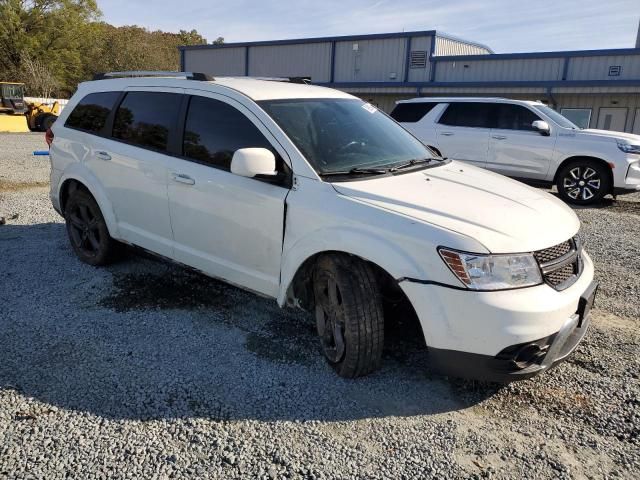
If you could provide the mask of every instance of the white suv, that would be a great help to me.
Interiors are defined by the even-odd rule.
[[[385,311],[415,311],[434,365],[451,374],[501,381],[526,378],[553,366],[571,353],[586,332],[596,288],[593,263],[582,248],[578,236],[580,224],[572,210],[552,196],[502,176],[458,162],[431,158],[431,152],[397,123],[371,105],[342,92],[321,87],[245,78],[208,79],[196,73],[173,79],[167,74],[154,78],[117,78],[82,83],[49,134],[51,164],[51,199],[56,210],[64,215],[71,244],[79,259],[94,266],[112,261],[120,243],[132,244],[231,283],[276,299],[280,306],[297,306],[314,312],[323,353],[339,375],[356,378],[379,367],[384,341],[384,323],[396,320]],[[398,303],[412,306],[407,309],[385,308]]]
[[[640,136],[603,130],[580,129],[565,117],[541,102],[511,100],[499,98],[418,98],[399,102],[390,115],[426,144],[433,147],[444,157],[467,162],[507,176],[547,185],[555,184],[562,199],[570,203],[586,205],[600,201],[606,195],[640,191]]]

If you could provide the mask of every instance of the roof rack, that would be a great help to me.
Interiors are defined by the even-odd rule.
[[[311,77],[245,77],[257,80],[269,81],[284,82],[302,84],[311,84]]]
[[[139,77],[161,77],[184,78],[189,80],[204,81],[211,81],[215,80],[213,76],[198,72],[187,72],[165,71],[123,71],[119,72],[112,72],[98,73],[94,75],[93,80],[100,80],[114,78]]]

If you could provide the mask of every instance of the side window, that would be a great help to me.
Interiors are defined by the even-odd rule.
[[[508,104],[498,104],[497,127],[498,129],[521,130],[533,131],[532,123],[540,118],[530,110],[520,105]]]
[[[390,116],[400,123],[415,123],[419,121],[437,105],[437,103],[429,102],[411,102],[407,103],[398,103],[391,113]]]
[[[161,151],[166,151],[170,132],[174,127],[179,111],[182,96],[178,94],[159,92],[128,92],[119,107],[114,118],[113,137],[132,144]]]
[[[269,142],[251,121],[240,111],[228,104],[214,99],[197,96],[191,96],[185,126],[183,144],[183,156],[226,170],[230,170],[231,160],[236,150],[243,148],[260,147],[269,149],[278,157]]]
[[[98,92],[89,94],[82,98],[70,114],[65,123],[65,127],[83,130],[89,132],[97,133],[102,130],[111,111],[121,92]]]
[[[451,126],[483,128],[493,128],[494,122],[494,104],[489,103],[461,102],[451,102],[441,117],[438,123]]]

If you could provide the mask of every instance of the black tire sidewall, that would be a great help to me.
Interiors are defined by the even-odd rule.
[[[586,160],[580,160],[568,164],[559,171],[556,182],[556,188],[561,199],[567,203],[578,205],[588,205],[600,202],[611,190],[611,181],[610,174],[603,165],[597,162]],[[596,171],[601,181],[601,186],[597,194],[589,200],[574,199],[568,196],[564,189],[563,182],[571,170],[576,167],[591,168]]]
[[[384,333],[384,327],[382,303],[374,275],[367,267],[345,255],[327,255],[320,258],[315,268],[313,278],[315,295],[315,283],[325,275],[333,276],[340,290],[343,299],[342,306],[345,311],[345,329],[344,333],[345,351],[343,358],[337,362],[332,362],[325,358],[334,370],[342,377],[353,378],[367,374],[379,368],[381,361]]]
[[[81,261],[94,266],[104,265],[110,262],[113,254],[113,242],[109,234],[107,226],[98,204],[91,195],[81,190],[77,190],[70,195],[65,208],[65,220],[68,237],[75,254]],[[71,233],[71,224],[68,217],[70,211],[76,206],[81,204],[86,205],[97,220],[99,235],[99,248],[98,253],[94,256],[88,255],[76,246]]]

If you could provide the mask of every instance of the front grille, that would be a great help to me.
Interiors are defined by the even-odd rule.
[[[534,256],[540,266],[543,276],[544,281],[556,290],[562,290],[567,288],[575,282],[580,275],[582,270],[581,247],[578,236],[549,248],[534,252]]]

